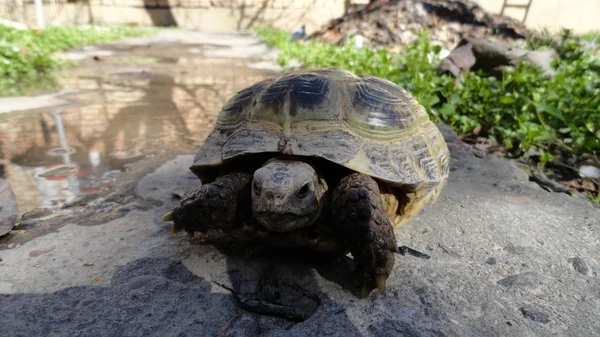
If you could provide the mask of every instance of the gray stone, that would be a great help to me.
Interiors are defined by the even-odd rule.
[[[9,181],[4,179],[0,179],[0,237],[5,235],[11,231],[16,224],[17,218],[19,213],[17,201],[15,196],[11,188]]]
[[[486,259],[485,263],[491,265],[495,265],[497,263],[497,259],[494,257],[490,257]]]
[[[584,275],[588,275],[590,274],[590,270],[589,266],[583,258],[579,257],[576,257],[571,260],[573,266],[576,271]]]
[[[546,324],[550,322],[549,314],[545,312],[535,308],[528,306],[520,308],[520,310],[524,317],[525,317],[533,321]]]
[[[498,284],[509,288],[512,287],[534,287],[540,284],[540,276],[533,272],[526,272],[522,273],[508,276],[502,279],[497,282]]]

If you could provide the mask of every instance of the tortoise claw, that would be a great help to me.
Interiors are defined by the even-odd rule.
[[[170,231],[170,234],[173,235],[177,234],[182,228],[176,225],[173,225]]]
[[[367,298],[370,294],[372,290],[373,289],[366,284],[364,284],[362,288],[362,292],[361,297],[363,299]]]
[[[362,286],[362,293],[361,298],[367,298],[374,289],[378,289],[380,293],[384,293],[386,289],[386,284],[387,276],[385,275],[377,275],[374,280],[375,282],[375,286],[370,282],[364,282]]]
[[[383,293],[386,289],[386,281],[387,277],[384,275],[377,275],[375,279],[377,287],[378,290]]]
[[[173,216],[172,212],[167,212],[169,213],[164,214],[161,218],[162,221],[166,222],[171,221],[173,220]]]

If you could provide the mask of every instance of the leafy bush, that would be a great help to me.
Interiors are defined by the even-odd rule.
[[[538,48],[551,46],[556,48],[562,59],[553,64],[558,74],[551,80],[545,79],[539,69],[525,63],[516,66],[513,71],[504,71],[501,79],[484,76],[480,73],[468,73],[459,81],[448,75],[439,76],[435,69],[439,63],[440,47],[430,44],[425,30],[421,33],[420,38],[401,53],[394,54],[385,49],[354,48],[351,43],[343,46],[334,46],[314,41],[293,42],[288,33],[260,27],[257,31],[269,44],[281,50],[278,61],[283,66],[289,65],[291,60],[298,60],[306,67],[341,67],[352,71],[359,75],[373,75],[391,80],[411,92],[427,110],[434,121],[446,123],[462,134],[478,130],[479,134],[488,137],[506,145],[508,155],[520,156],[531,149],[541,152],[541,161],[546,162],[554,160],[557,156],[595,154],[600,150],[600,61],[590,48],[583,48],[581,44],[566,33],[559,42],[544,37],[530,40],[530,46]]]
[[[91,27],[87,28],[75,27],[50,27],[43,30],[18,30],[0,24],[0,94],[7,95],[19,94],[29,85],[39,83],[50,85],[54,82],[52,78],[45,76],[51,71],[56,69],[61,65],[60,61],[53,53],[91,44],[106,42],[125,37],[141,36],[150,31],[122,27],[110,28]]]

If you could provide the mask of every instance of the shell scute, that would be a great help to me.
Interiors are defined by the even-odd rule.
[[[309,109],[316,106],[323,105],[328,96],[329,88],[329,81],[327,78],[313,74],[302,74],[291,80],[289,84],[291,88],[290,91],[290,116],[296,116],[298,109]]]
[[[258,130],[240,129],[228,137],[222,146],[221,154],[223,161],[243,154],[265,152],[273,152],[278,151],[279,137],[266,130]]]
[[[360,149],[360,139],[345,131],[341,130],[330,130],[328,131],[319,131],[301,134],[297,135],[292,150],[295,155],[308,156],[314,156],[317,151],[319,156],[335,163],[345,163],[352,159]]]
[[[276,81],[267,88],[264,92],[260,98],[260,102],[266,106],[270,107],[275,114],[281,113],[282,108],[289,90],[290,83],[295,76],[293,75],[289,75],[281,78]]]
[[[375,127],[379,126],[386,127],[394,127],[405,128],[407,124],[414,121],[414,116],[411,109],[409,109],[408,99],[403,91],[397,86],[390,82],[378,78],[368,77],[357,83],[353,101],[354,109],[352,113],[362,115],[360,119],[367,125]]]
[[[226,102],[222,108],[218,119],[218,123],[223,124],[233,124],[241,122],[244,118],[246,114],[244,112],[251,108],[252,108],[256,95],[273,81],[272,79],[268,79],[259,82],[251,86],[240,91]]]

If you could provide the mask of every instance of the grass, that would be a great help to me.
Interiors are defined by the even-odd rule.
[[[43,30],[20,30],[0,25],[0,96],[10,96],[24,94],[32,89],[43,88],[47,89],[56,86],[56,79],[51,75],[54,71],[69,64],[56,57],[55,53],[73,48],[82,47],[87,45],[108,42],[127,37],[135,37],[150,34],[154,30],[145,30],[128,27],[50,27]]]
[[[429,43],[426,31],[422,32],[420,38],[401,53],[393,54],[384,49],[354,48],[351,43],[343,46],[334,46],[315,41],[294,42],[290,38],[289,33],[267,28],[259,28],[255,30],[269,44],[281,50],[278,61],[282,66],[289,66],[292,60],[297,60],[305,67],[341,67],[352,71],[358,75],[371,75],[389,79],[410,91],[426,109],[433,121],[448,124],[460,134],[476,133],[480,136],[492,139],[505,146],[505,155],[511,157],[521,157],[528,153],[538,153],[536,163],[540,169],[551,163],[563,163],[567,160],[589,158],[597,162],[600,149],[600,61],[594,48],[587,47],[577,38],[565,30],[558,38],[549,34],[542,34],[528,41],[529,47],[539,49],[555,47],[561,59],[553,63],[557,75],[551,80],[545,78],[540,70],[526,63],[516,66],[513,71],[503,71],[501,78],[488,77],[480,73],[469,72],[459,82],[448,75],[437,75],[436,68],[439,63],[440,47]],[[587,38],[593,39],[595,35],[591,32]]]

